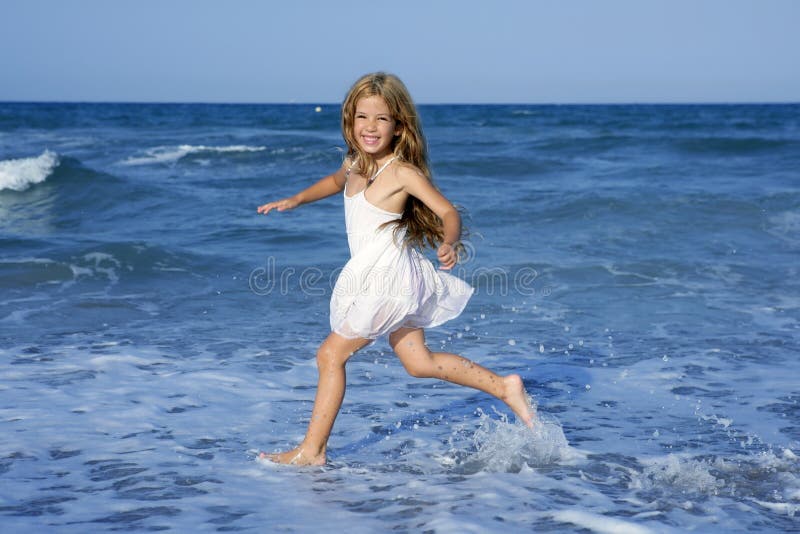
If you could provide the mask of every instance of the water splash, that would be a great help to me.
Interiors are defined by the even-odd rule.
[[[461,445],[455,442],[463,431],[458,429],[453,434],[451,454],[446,458],[442,458],[443,463],[455,466],[458,470],[470,475],[479,472],[518,472],[524,469],[542,467],[573,461],[582,458],[582,454],[568,445],[562,426],[555,421],[540,417],[534,421],[534,427],[530,429],[520,422],[512,423],[505,414],[498,412],[499,418],[493,418],[478,407],[476,411],[479,418],[479,426],[470,437],[473,453],[455,453]]]
[[[673,454],[664,457],[640,460],[643,467],[640,472],[632,471],[629,489],[659,494],[665,497],[678,494],[682,496],[731,496],[743,501],[750,501],[764,508],[793,517],[800,511],[800,464],[796,455],[788,448],[781,453],[767,452],[726,457],[713,456],[707,457],[695,457]]]

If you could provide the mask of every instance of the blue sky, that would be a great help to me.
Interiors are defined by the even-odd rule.
[[[366,72],[383,69],[401,76],[419,103],[757,102],[800,102],[800,0],[593,0],[467,1],[405,0],[401,2],[223,0],[0,0],[0,100],[51,101],[217,102],[339,102],[354,79]]]

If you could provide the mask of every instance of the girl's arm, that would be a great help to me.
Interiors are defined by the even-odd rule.
[[[335,194],[343,190],[345,183],[345,163],[334,174],[328,175],[309,187],[291,197],[280,200],[267,203],[257,208],[257,212],[266,215],[273,209],[280,211],[284,211],[289,210],[304,204],[310,203]]]
[[[412,195],[421,201],[437,215],[443,221],[443,241],[437,250],[437,255],[442,269],[448,270],[455,266],[458,256],[455,247],[461,236],[461,218],[458,212],[449,200],[436,189],[433,184],[412,167],[400,166],[396,175],[399,183],[408,194]]]

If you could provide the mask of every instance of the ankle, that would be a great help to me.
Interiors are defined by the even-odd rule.
[[[311,445],[303,442],[298,445],[296,449],[298,453],[305,457],[310,458],[317,458],[326,456],[326,448],[324,445],[320,447]]]

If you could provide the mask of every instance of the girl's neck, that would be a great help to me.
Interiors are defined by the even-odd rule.
[[[391,151],[387,151],[386,153],[381,155],[380,157],[376,157],[375,155],[371,155],[378,169],[390,160],[394,158],[398,158],[400,157]],[[351,168],[356,165],[359,161],[359,156],[356,152],[354,159],[353,157],[352,162]]]
[[[379,157],[373,155],[375,163],[379,166],[379,167],[383,165],[391,159],[395,157],[395,154],[391,151],[389,151]]]

